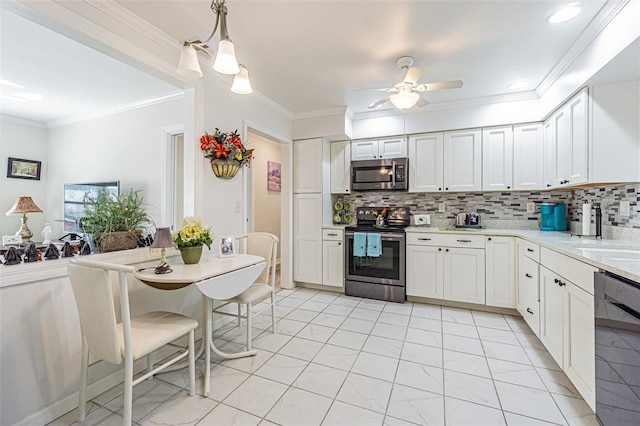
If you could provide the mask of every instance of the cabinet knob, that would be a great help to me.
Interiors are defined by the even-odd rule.
[[[448,187],[444,187],[446,188],[444,189],[448,191]]]
[[[449,249],[445,249],[446,252],[449,252]]]
[[[533,315],[534,314],[532,310],[529,308],[528,307],[526,311],[531,314]]]
[[[442,248],[439,248],[438,251],[442,251]]]
[[[441,186],[439,189],[438,187],[438,191],[441,191],[442,190]]]
[[[564,282],[560,281],[558,284],[560,287],[564,286],[567,284]]]
[[[551,187],[551,184],[548,184],[545,186],[550,187]]]
[[[488,237],[488,241],[492,241],[492,238],[490,237]]]
[[[533,278],[532,275],[531,275],[528,273],[527,273],[524,275],[528,278]]]
[[[507,189],[511,189],[511,186],[507,186]]]
[[[527,251],[530,252],[534,252],[534,250],[530,248],[527,248]]]
[[[342,243],[340,242],[338,242],[339,247]]]

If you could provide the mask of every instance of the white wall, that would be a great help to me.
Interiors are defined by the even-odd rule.
[[[41,240],[40,232],[47,221],[51,223],[54,217],[47,205],[46,188],[47,177],[49,166],[47,156],[48,149],[46,129],[2,120],[0,124],[0,160],[4,169],[0,174],[0,236],[15,234],[21,225],[20,215],[6,216],[4,213],[11,208],[17,197],[22,196],[31,196],[36,205],[43,210],[43,214],[36,213],[28,214],[28,225],[34,235],[33,240],[37,241]],[[6,178],[9,157],[33,160],[42,162],[41,180]]]

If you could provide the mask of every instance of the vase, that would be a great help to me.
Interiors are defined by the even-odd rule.
[[[210,162],[213,171],[216,176],[220,178],[229,179],[233,178],[238,172],[240,168],[240,163],[235,160],[229,160],[211,159]]]
[[[183,260],[184,264],[198,264],[202,255],[202,245],[199,246],[189,247],[185,247],[180,250],[181,256]]]

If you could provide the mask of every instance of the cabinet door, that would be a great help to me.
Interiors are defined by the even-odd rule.
[[[294,249],[293,256],[294,268],[293,275],[294,281],[298,281],[307,283],[322,284],[322,194],[294,194]]]
[[[560,186],[568,184],[571,173],[571,158],[572,154],[571,149],[571,130],[570,111],[567,105],[553,115],[555,129],[556,147],[556,161],[555,166],[556,182],[551,186]]]
[[[448,132],[444,132],[444,185],[446,191],[478,191],[482,189],[482,151],[481,130],[475,130]]]
[[[444,150],[443,139],[443,133],[430,133],[432,134],[416,135],[409,137],[409,192],[433,192],[442,191],[444,187],[443,176],[443,154]]]
[[[557,169],[557,154],[556,150],[557,142],[555,132],[555,124],[554,119],[550,118],[544,122],[544,188],[549,188],[556,185],[557,175],[556,177]]]
[[[457,248],[444,248],[444,299],[448,300],[481,304],[485,304],[485,258],[483,249]]]
[[[444,277],[443,248],[428,246],[419,246],[407,245],[406,252],[407,295],[439,299],[443,299],[443,275]]]
[[[561,368],[563,364],[563,345],[565,333],[566,321],[565,315],[566,293],[566,284],[556,274],[540,265],[540,304],[541,308],[540,327],[540,339],[548,351]]]
[[[515,241],[514,237],[493,236],[487,237],[485,254],[486,268],[486,306],[492,306],[510,308],[516,308],[516,286],[515,263]]]
[[[483,129],[482,136],[482,149],[483,153],[482,158],[482,190],[507,190],[512,188],[513,184],[513,130],[512,126],[505,126],[503,127],[489,128]]]
[[[316,139],[296,140],[293,144],[294,189],[293,193],[319,193],[323,191],[323,170],[322,166],[323,152],[323,141],[320,137]]]
[[[343,288],[344,284],[344,253],[342,241],[323,241],[323,275],[322,284],[324,285]]]
[[[564,348],[564,371],[590,406],[595,409],[595,339],[593,322],[594,314],[594,296],[585,291],[571,282],[567,282],[568,307],[568,321],[569,329]]]
[[[369,160],[378,158],[378,139],[372,139],[370,140],[352,141],[351,146],[351,157],[352,161],[363,160]]]
[[[407,141],[406,137],[397,137],[393,138],[389,138],[381,139],[378,142],[378,152],[379,158],[403,158],[407,157]]]
[[[338,142],[332,142],[330,145],[330,170],[331,176],[330,175],[331,194],[348,194],[350,191],[350,173],[351,151],[351,145],[350,141],[342,141]]]
[[[587,107],[588,98],[586,89],[570,100],[567,107],[568,109],[570,133],[569,137],[570,147],[570,157],[569,161],[570,169],[568,178],[571,184],[587,183],[588,179],[588,130]]]
[[[530,123],[532,124],[514,125],[514,137],[513,188],[517,190],[535,190],[544,188],[544,148],[543,127],[543,123]]]

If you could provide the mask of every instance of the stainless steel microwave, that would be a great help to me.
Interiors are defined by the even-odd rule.
[[[379,190],[395,190],[404,191],[408,190],[408,158],[393,158],[391,159],[385,159],[352,161],[351,166],[351,189],[354,191]]]

